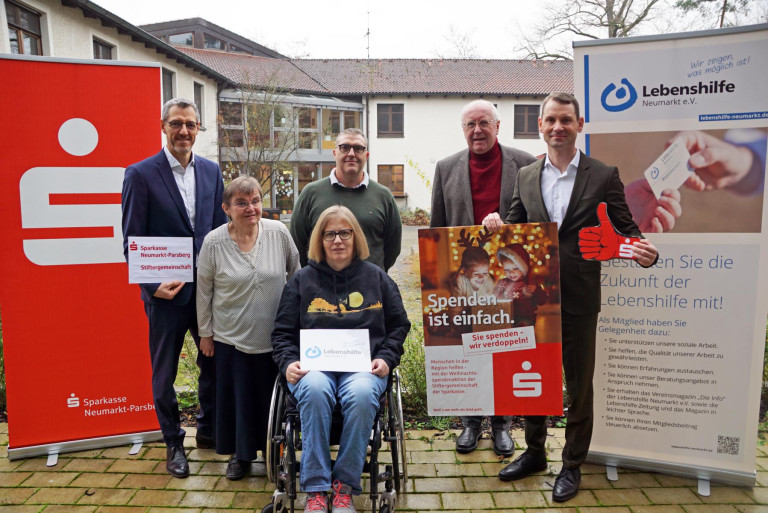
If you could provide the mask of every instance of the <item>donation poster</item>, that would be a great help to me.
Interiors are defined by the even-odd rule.
[[[632,214],[644,232],[660,250],[658,265],[645,270],[632,261],[616,260],[602,263],[602,309],[598,326],[595,380],[595,423],[589,461],[669,473],[740,485],[755,484],[755,452],[768,301],[768,218],[764,191],[768,129],[768,24],[751,27],[593,43],[575,43],[576,95],[584,101],[585,149],[592,156],[619,168]]]
[[[0,99],[4,121],[0,126],[0,195],[0,222],[4,239],[0,249],[0,306],[6,374],[10,459],[157,438],[157,422],[152,399],[146,320],[137,286],[128,284],[128,268],[123,255],[120,200],[124,167],[159,151],[160,78],[159,65],[4,56],[0,60]]]
[[[421,271],[428,405],[429,415],[562,415],[561,329],[557,225],[553,223],[505,225],[500,232],[489,234],[480,226],[419,229],[419,250]]]

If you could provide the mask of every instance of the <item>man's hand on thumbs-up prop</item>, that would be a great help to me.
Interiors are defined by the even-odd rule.
[[[579,233],[579,246],[583,258],[587,260],[597,260],[602,261],[615,258],[636,259],[633,244],[642,240],[638,237],[632,237],[621,234],[616,230],[608,216],[606,202],[601,202],[597,210],[600,226],[582,228]]]

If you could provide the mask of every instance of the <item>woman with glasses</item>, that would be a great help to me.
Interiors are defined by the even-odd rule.
[[[299,268],[298,252],[286,227],[280,222],[262,218],[262,192],[258,181],[254,177],[241,176],[232,181],[222,194],[222,207],[231,221],[210,232],[205,238],[198,258],[197,311],[201,350],[206,356],[214,357],[217,377],[215,408],[215,445],[217,454],[233,454],[226,469],[226,477],[231,480],[241,479],[249,472],[252,460],[256,459],[257,450],[266,450],[267,423],[272,387],[277,371],[272,358],[271,334],[282,288]]]
[[[360,481],[369,438],[380,397],[385,390],[390,371],[399,364],[405,338],[410,328],[397,285],[383,270],[365,260],[369,255],[366,239],[358,222],[350,210],[343,206],[332,206],[321,213],[310,237],[308,252],[309,264],[294,275],[284,289],[272,335],[273,358],[288,381],[288,387],[297,401],[302,428],[302,444],[300,487],[308,494],[305,511],[328,511],[330,505],[325,493],[332,488],[330,507],[337,513],[356,512],[351,496],[361,493]],[[371,359],[370,370],[365,372],[331,372],[303,370],[300,361],[300,331],[312,329],[368,329]],[[331,414],[337,402],[341,405],[344,420],[337,458],[332,470],[329,448]]]

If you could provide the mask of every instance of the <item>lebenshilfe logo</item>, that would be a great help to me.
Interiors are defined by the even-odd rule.
[[[623,85],[619,88],[613,83],[609,84],[603,91],[601,97],[601,103],[604,109],[610,112],[619,112],[627,109],[634,105],[638,97],[636,89],[626,78],[622,78],[620,82]],[[609,98],[620,101],[617,104],[614,100],[609,104]]]
[[[305,352],[305,356],[310,359],[319,357],[322,353],[321,349],[317,346],[316,346],[308,348]]]

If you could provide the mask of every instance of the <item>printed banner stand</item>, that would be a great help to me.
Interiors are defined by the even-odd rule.
[[[122,245],[120,194],[124,167],[157,152],[159,146],[160,68],[158,64],[13,56],[0,56],[0,95],[5,123],[0,124],[0,169],[0,222],[4,239],[0,249],[0,292],[9,424],[9,455],[10,459],[161,439],[154,410],[147,339],[148,326],[137,286],[129,285]]]
[[[499,233],[489,234],[481,226],[419,229],[419,248],[422,288],[428,409],[430,415],[562,415],[562,397],[561,332],[557,225],[553,223],[506,225]]]
[[[648,270],[627,259],[602,262],[602,309],[598,324],[595,384],[595,425],[588,461],[701,479],[704,493],[709,480],[743,486],[755,485],[755,453],[768,301],[768,204],[765,197],[766,153],[768,142],[768,95],[764,94],[768,73],[768,24],[711,31],[574,43],[575,90],[583,105],[585,124],[584,151],[620,169],[630,210],[641,229],[659,249],[660,260]],[[662,222],[658,210],[675,201],[681,210]]]

